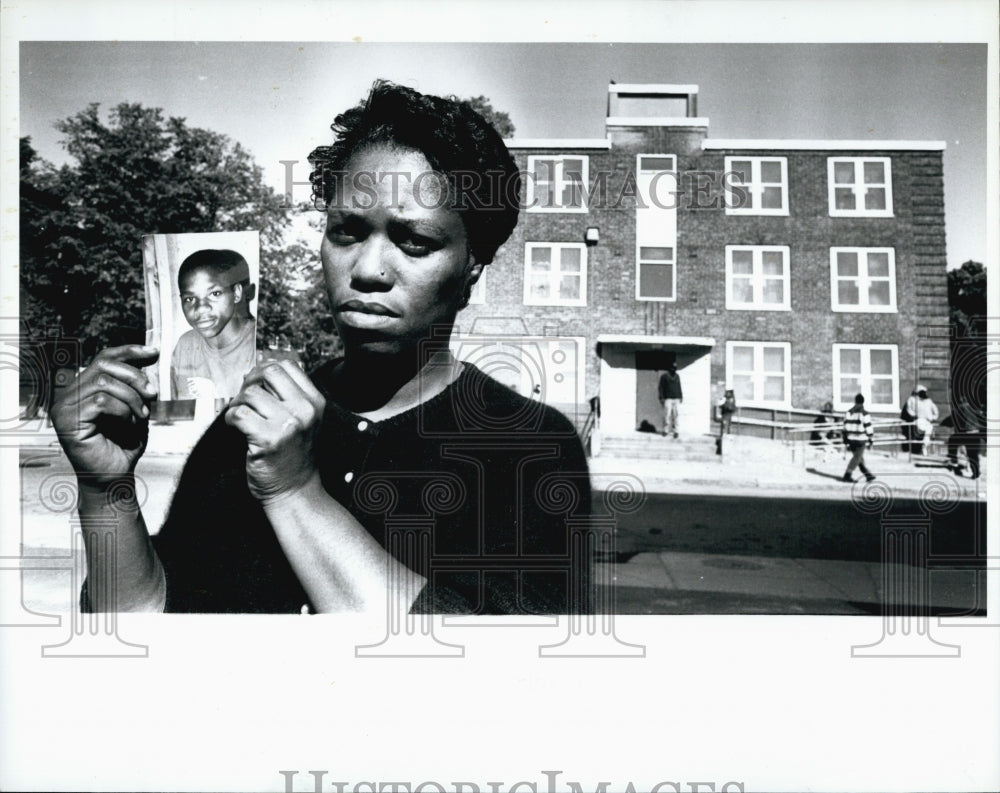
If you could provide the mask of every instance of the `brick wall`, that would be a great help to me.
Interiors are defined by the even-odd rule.
[[[612,150],[515,151],[519,166],[526,169],[529,153],[588,155],[591,184],[607,173],[607,195],[581,214],[523,212],[518,227],[487,271],[487,305],[470,307],[459,318],[465,328],[477,317],[518,318],[529,334],[587,337],[586,395],[598,393],[599,361],[594,346],[598,334],[705,336],[716,339],[711,361],[713,383],[725,380],[725,341],[783,341],[792,343],[792,403],[795,408],[817,409],[832,396],[833,343],[894,344],[899,348],[899,398],[903,401],[918,378],[931,389],[939,405],[947,405],[947,343],[943,365],[934,329],[948,326],[942,160],[941,151],[701,151],[702,129],[615,130]],[[679,190],[676,302],[636,301],[634,169],[638,153],[678,155]],[[601,242],[587,249],[588,285],[586,307],[524,306],[524,247],[526,242],[583,242],[587,227],[598,227]],[[725,245],[770,244],[790,247],[791,311],[726,311],[725,306]],[[894,247],[897,313],[841,313],[831,311],[830,246]],[[827,156],[889,156],[892,162],[893,217],[830,217],[828,209]],[[786,156],[789,185],[789,216],[726,215],[720,196],[725,155]]]

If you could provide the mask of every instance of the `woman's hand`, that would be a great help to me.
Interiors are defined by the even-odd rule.
[[[303,487],[316,473],[313,446],[321,423],[326,401],[302,370],[288,361],[266,362],[247,375],[243,387],[226,412],[225,421],[245,434],[248,443],[247,474],[250,492],[265,506]]]
[[[77,376],[76,380],[52,406],[51,418],[60,442],[83,485],[100,488],[109,486],[122,477],[133,473],[137,462],[145,449],[148,436],[149,403],[156,395],[156,390],[139,367],[146,366],[158,360],[159,350],[137,344],[102,350],[87,368]]]

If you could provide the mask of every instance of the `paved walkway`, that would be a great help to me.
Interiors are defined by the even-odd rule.
[[[753,437],[732,435],[725,438],[724,453],[718,462],[661,461],[653,459],[632,459],[599,455],[590,459],[590,466],[596,489],[601,489],[618,474],[630,474],[638,478],[647,492],[688,493],[706,492],[763,495],[774,493],[793,493],[799,496],[816,495],[825,499],[837,494],[848,500],[865,481],[859,472],[855,472],[855,486],[841,481],[848,457],[839,449],[826,456],[811,447],[790,447],[778,442]],[[986,497],[985,457],[983,461],[983,476],[975,480],[953,474],[940,463],[915,457],[912,462],[905,453],[893,455],[883,451],[869,451],[866,456],[869,467],[881,482],[900,494],[917,495],[931,484],[949,487],[949,495],[973,499]],[[187,455],[200,435],[191,422],[179,422],[173,425],[151,424],[147,455]],[[49,428],[21,439],[25,446],[59,447],[54,432]]]
[[[733,493],[751,495],[795,494],[800,497],[857,497],[866,482],[860,472],[854,471],[855,485],[841,481],[849,458],[839,447],[825,456],[822,451],[807,446],[793,447],[774,441],[752,437],[726,436],[723,454],[718,462],[663,461],[652,459],[628,459],[601,455],[591,458],[590,465],[596,488],[602,488],[618,474],[629,473],[639,478],[647,492],[684,493]],[[935,458],[908,457],[906,453],[891,454],[885,451],[874,450],[866,452],[866,463],[879,481],[897,494],[917,496],[931,487],[947,487],[949,497],[986,499],[985,457],[983,459],[984,474],[978,479],[955,475]]]
[[[673,552],[667,550],[637,554],[621,561],[597,564],[597,580],[613,585],[615,608],[620,613],[659,614],[694,613],[879,614],[886,594],[886,581],[914,581],[915,568],[878,563]],[[869,486],[859,474],[853,486],[840,480],[847,462],[840,451],[826,457],[810,448],[805,455],[775,442],[743,436],[729,436],[720,462],[665,461],[598,456],[590,460],[596,490],[625,478],[648,493],[737,494],[762,498],[792,496],[799,498],[842,499],[862,498],[870,487],[888,488],[894,495],[917,498],[922,494],[985,501],[986,477],[976,480],[960,477],[927,459],[912,461],[904,454],[868,453],[868,464],[878,478]],[[930,602],[937,612],[967,610],[982,602],[982,582],[970,571],[931,571],[921,580],[930,587]],[[174,428],[153,425],[146,465],[178,469],[195,438]],[[31,446],[59,449],[53,434],[41,433],[29,441]],[[158,510],[164,512],[169,495],[165,493]],[[65,526],[58,525],[59,537],[65,536]],[[49,578],[52,571],[39,571],[38,575]],[[25,505],[26,522],[31,510]]]

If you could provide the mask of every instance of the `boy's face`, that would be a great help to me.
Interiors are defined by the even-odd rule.
[[[187,276],[181,287],[181,304],[186,320],[203,338],[213,338],[223,331],[235,313],[237,304],[242,300],[242,286],[238,284],[230,286],[221,282],[218,276],[207,270],[195,270]]]

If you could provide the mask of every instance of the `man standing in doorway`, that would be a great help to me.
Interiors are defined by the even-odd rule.
[[[667,371],[661,375],[658,387],[658,393],[659,399],[664,409],[664,423],[663,432],[665,436],[669,434],[674,438],[678,438],[677,424],[678,410],[683,398],[681,383],[677,370],[676,363],[671,363]]]

